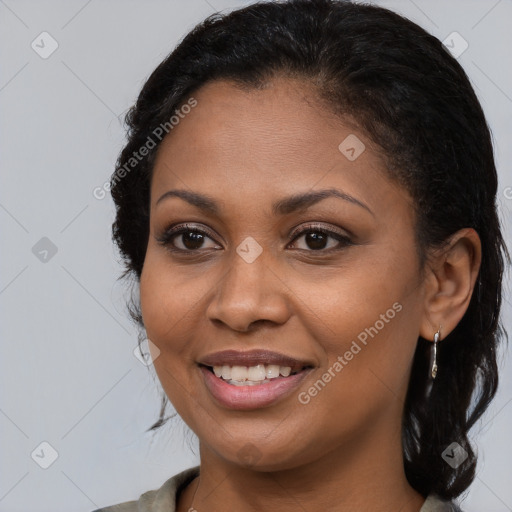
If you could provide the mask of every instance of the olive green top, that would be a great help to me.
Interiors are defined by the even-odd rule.
[[[179,473],[167,480],[163,484],[159,489],[147,491],[140,496],[138,500],[130,501],[97,509],[91,512],[176,512],[176,499],[180,491],[190,482],[199,475],[199,466],[195,466]],[[462,512],[458,506],[451,502],[443,501],[433,495],[429,495],[419,512]]]

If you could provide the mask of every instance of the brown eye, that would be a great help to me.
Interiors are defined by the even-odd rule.
[[[208,232],[199,229],[195,227],[190,227],[186,225],[179,225],[166,230],[163,235],[157,238],[157,241],[162,245],[172,251],[194,252],[198,252],[198,250],[206,248],[217,248],[218,246],[211,237]],[[205,247],[205,243],[209,240],[214,243],[212,247]]]
[[[323,227],[317,226],[308,226],[308,228],[303,230],[296,234],[294,241],[304,238],[304,243],[305,247],[299,247],[300,250],[329,252],[331,249],[336,250],[353,244],[350,238],[337,232],[329,230]]]
[[[178,235],[174,235],[174,239],[181,239],[183,247],[188,250],[200,249],[203,244],[205,239],[204,235],[196,231],[189,231],[187,230]]]

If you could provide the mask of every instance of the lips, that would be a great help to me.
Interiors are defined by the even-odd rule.
[[[272,405],[290,395],[313,370],[314,366],[310,361],[304,360],[267,350],[257,350],[245,351],[227,350],[209,355],[201,359],[198,365],[203,377],[203,381],[210,394],[217,404],[229,409],[242,410],[256,409]],[[284,373],[288,376],[278,375],[277,377],[257,382],[251,382],[245,381],[236,383],[232,381],[228,382],[221,377],[214,374],[213,367],[228,367],[253,367],[264,364],[266,368],[291,368]]]

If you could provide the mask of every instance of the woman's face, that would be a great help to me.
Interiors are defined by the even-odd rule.
[[[287,469],[314,461],[331,452],[352,450],[394,440],[399,442],[401,413],[423,311],[423,293],[413,229],[413,208],[409,195],[385,176],[384,164],[371,141],[320,106],[304,83],[277,78],[266,89],[245,91],[226,81],[210,82],[193,95],[197,102],[162,142],[154,170],[151,191],[150,234],[140,285],[142,311],[148,337],[161,351],[153,364],[165,391],[178,413],[199,437],[202,450],[231,463],[254,466],[264,470]],[[248,372],[232,370],[231,378],[261,380],[268,373],[270,382],[238,386],[216,376],[200,362],[252,367]],[[258,350],[275,353],[298,360],[297,376],[275,378],[275,367],[288,364]],[[209,198],[202,207],[169,191],[179,191]],[[322,191],[336,191],[309,201],[289,201]],[[168,227],[185,225],[185,232],[164,236]],[[231,358],[224,354],[213,360],[211,355],[224,350],[235,351]],[[275,365],[263,367],[266,358]]]

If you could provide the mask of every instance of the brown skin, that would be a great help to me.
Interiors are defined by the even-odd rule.
[[[140,284],[142,312],[148,336],[161,352],[154,365],[164,390],[182,418],[200,440],[201,474],[178,497],[178,512],[186,512],[192,505],[198,512],[279,510],[340,511],[358,510],[418,512],[425,499],[408,484],[403,470],[400,421],[418,335],[430,340],[441,324],[441,340],[454,329],[468,307],[482,256],[477,232],[468,228],[455,234],[448,249],[433,255],[423,276],[415,246],[413,204],[408,193],[388,178],[381,155],[369,139],[322,107],[307,84],[279,77],[260,90],[243,91],[228,81],[210,82],[194,94],[198,105],[172,130],[160,147],[151,188],[150,236]],[[297,391],[306,391],[331,367],[364,329],[372,326],[396,301],[403,307],[307,405],[300,403],[295,392],[274,405],[250,411],[234,411],[217,404],[208,392],[196,362],[207,354],[226,349],[270,349],[313,362],[315,368]],[[326,198],[304,211],[276,217],[270,209],[273,202],[288,195],[333,187],[357,198],[373,212],[339,198]],[[177,235],[173,245],[189,251],[188,255],[174,254],[156,241],[170,223],[188,223],[216,235],[192,246],[188,236]],[[319,251],[304,234],[292,238],[292,229],[312,222],[352,235],[353,245],[344,246],[330,237]],[[219,203],[220,217],[207,215],[182,199],[173,197],[156,204],[161,195],[172,189],[190,190],[211,196]],[[262,246],[263,253],[250,265],[236,253],[236,247],[249,235]],[[351,163],[337,147],[351,133],[365,143],[367,149]],[[243,463],[237,452],[249,442],[259,457],[253,465]]]

